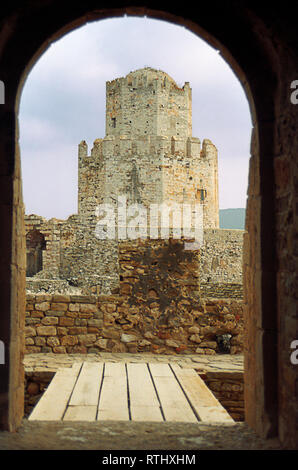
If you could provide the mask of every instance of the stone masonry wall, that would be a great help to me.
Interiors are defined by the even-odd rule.
[[[135,240],[122,242],[119,246],[119,260],[120,288],[117,294],[93,296],[53,294],[27,294],[26,342],[27,352],[85,353],[100,350],[116,352],[137,352],[148,351],[157,353],[190,352],[213,354],[220,351],[217,335],[231,335],[228,340],[231,354],[242,352],[242,305],[240,301],[223,299],[221,300],[203,299],[200,294],[199,281],[199,251],[184,249],[184,242],[180,240]]]
[[[202,283],[218,284],[223,285],[227,284],[242,285],[242,255],[244,230],[228,229],[204,229],[204,244],[201,251],[200,264],[200,278]]]
[[[149,310],[145,312],[141,301],[142,308],[130,305],[126,295],[92,296],[37,294],[27,294],[25,339],[26,347],[26,353],[95,353],[99,351],[116,352],[148,352],[169,354],[182,353],[215,354],[221,352],[217,340],[217,335],[231,334],[230,353],[237,354],[242,353],[243,335],[243,315],[242,302],[237,300],[221,299],[209,299],[196,306],[186,305],[181,305],[181,310],[172,313],[170,324],[165,322],[159,323],[153,320],[157,309],[153,301]]]
[[[229,372],[223,371],[221,372],[207,372],[200,375],[208,387],[223,406],[229,413],[235,421],[245,421],[244,392],[244,372]]]
[[[243,284],[234,283],[236,284],[228,283],[215,283],[210,282],[206,283],[200,283],[201,296],[205,298],[222,298],[239,299],[243,299]]]
[[[26,229],[28,233],[33,230],[38,231],[44,236],[46,243],[45,249],[42,250],[42,258],[43,270],[31,278],[27,278],[27,289],[36,292],[40,288],[47,292],[61,292],[69,290],[76,294],[75,289],[81,293],[103,294],[116,293],[119,289],[120,268],[119,263],[119,250],[123,241],[118,242],[113,240],[99,240],[94,235],[96,228],[96,218],[86,218],[75,215],[70,217],[65,221],[54,219],[47,221],[39,216],[26,216]],[[242,251],[244,230],[204,229],[204,244],[200,252],[200,260],[197,271],[200,275],[200,282],[202,286],[202,295],[210,297],[224,297],[241,298],[242,292]],[[155,240],[148,239],[146,243],[151,243],[154,247]],[[136,247],[138,242],[134,242]]]
[[[106,135],[158,135],[187,137],[191,135],[192,127],[192,110],[191,89],[187,81],[181,89],[169,75],[162,71],[148,67],[130,72],[127,76],[107,82],[106,87]]]

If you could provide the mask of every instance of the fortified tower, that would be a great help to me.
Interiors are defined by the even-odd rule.
[[[126,77],[107,82],[106,87],[106,135],[112,135],[116,136],[125,135],[132,138],[149,135],[154,136],[178,137],[183,138],[191,137],[192,129],[191,94],[189,83],[185,83],[184,88],[179,88],[176,84],[166,73],[148,68],[129,73]]]
[[[130,73],[126,76],[106,83],[106,137],[95,140],[90,156],[85,141],[79,144],[79,190],[78,199],[79,215],[87,219],[95,215],[97,205],[104,203],[114,203],[120,195],[126,195],[128,203],[139,203],[148,208],[150,204],[166,202],[187,203],[199,203],[203,205],[204,228],[219,228],[217,149],[211,141],[206,139],[201,143],[199,139],[192,136],[192,108],[191,89],[187,81],[181,88],[164,72],[147,67]]]
[[[81,289],[86,293],[129,295],[130,303],[145,299],[148,304],[142,314],[149,309],[152,319],[157,314],[149,302],[155,303],[160,299],[160,313],[176,302],[177,312],[181,313],[181,299],[187,300],[187,305],[197,304],[202,282],[208,284],[208,293],[213,282],[217,285],[238,282],[241,271],[241,234],[219,229],[217,149],[210,140],[204,139],[201,144],[200,139],[192,136],[191,88],[187,82],[181,88],[166,73],[148,67],[106,83],[106,137],[96,139],[90,153],[85,141],[80,142],[78,160],[79,165],[78,212],[64,221],[53,219],[48,222],[37,216],[29,216],[27,220],[27,256],[28,276],[36,278],[37,285],[42,280],[46,289],[57,289],[55,282],[63,281],[62,290],[65,283],[71,288]],[[185,214],[194,221],[197,205],[203,209],[203,228],[192,225],[185,230]],[[201,242],[203,229],[203,245],[188,242],[199,236]],[[158,208],[152,217],[152,207]],[[113,235],[109,229],[114,225]],[[170,278],[172,285],[168,290]],[[106,214],[99,213],[102,209]]]

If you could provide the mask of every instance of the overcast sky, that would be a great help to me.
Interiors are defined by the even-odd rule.
[[[181,86],[188,80],[192,89],[193,137],[211,139],[218,149],[219,171],[219,198],[220,208],[245,207],[248,178],[248,166],[251,129],[251,119],[247,100],[241,85],[229,66],[214,49],[185,28],[162,21],[143,18],[124,17],[99,21],[84,26],[68,34],[52,45],[40,58],[26,80],[21,98],[19,119],[24,198],[26,214],[37,214],[48,218],[55,217],[64,219],[77,212],[77,148],[81,140],[86,140],[90,151],[95,139],[105,136],[105,82],[124,76],[134,70],[147,66],[162,70],[167,73]]]

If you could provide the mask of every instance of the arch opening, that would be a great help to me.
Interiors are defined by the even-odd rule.
[[[219,154],[219,158],[221,165],[221,169],[219,172],[220,176],[225,166],[225,158],[220,154],[225,153],[226,157],[230,153],[234,153],[238,155],[238,162],[240,159],[239,152],[232,146],[228,149],[225,148],[229,141],[232,142],[235,131],[235,127],[239,122],[241,114],[242,113],[238,112],[238,120],[234,119],[233,124],[229,127],[233,127],[233,132],[228,133],[227,129],[230,125],[227,122],[227,117],[225,111],[229,103],[230,107],[230,115],[232,114],[233,104],[233,97],[239,93],[239,88],[243,93],[243,91],[239,83],[238,88],[234,83],[234,89],[231,85],[232,90],[230,96],[231,100],[227,95],[226,97],[227,93],[223,93],[224,86],[224,82],[230,79],[234,78],[228,67],[224,68],[223,66],[221,87],[218,95],[214,96],[216,92],[215,82],[211,83],[210,84],[212,75],[218,75],[214,73],[215,63],[218,57],[218,52],[214,51],[210,52],[210,56],[206,57],[203,55],[206,54],[207,55],[206,49],[200,44],[196,47],[200,48],[201,53],[198,53],[198,58],[201,57],[201,65],[202,69],[208,68],[208,60],[211,60],[211,64],[210,68],[212,69],[207,77],[202,78],[201,82],[196,76],[195,66],[194,71],[191,77],[189,77],[189,72],[186,66],[183,67],[183,75],[182,73],[177,77],[181,80],[184,74],[185,79],[190,82],[194,95],[195,91],[197,95],[206,95],[206,88],[210,89],[209,90],[208,96],[205,97],[205,102],[199,102],[197,98],[195,99],[198,101],[192,103],[193,117],[197,117],[201,113],[197,109],[204,109],[203,115],[207,124],[205,123],[203,118],[197,120],[194,124],[193,128],[195,127],[194,135],[197,135],[198,130],[204,138],[204,132],[208,132],[208,137],[210,136],[216,142],[217,139],[216,130],[218,135],[219,140],[221,140],[220,145]],[[62,261],[59,267],[60,275],[65,271],[65,278],[71,284],[69,285],[77,288],[80,287],[81,280],[73,269],[72,266],[75,264],[80,269],[82,268],[76,263],[72,263],[72,259],[75,254],[73,247],[67,241],[67,250],[61,249],[60,247],[60,254]],[[209,290],[214,281],[214,275],[213,271],[216,272],[216,283],[217,285],[215,289],[216,293],[220,292],[218,285],[222,279],[220,276],[224,276],[228,279],[227,268],[225,269],[223,260],[219,263],[219,259],[225,256],[225,253],[220,252],[215,258],[210,259],[210,269],[212,272],[212,277],[210,277],[210,272],[204,273],[204,277],[207,281]],[[209,341],[208,344],[215,348],[220,352],[230,352],[232,346],[232,351],[238,351],[238,346],[240,346],[236,344],[238,334],[234,334],[234,336],[232,345],[231,347],[230,343],[228,348],[221,348],[218,341],[218,334],[215,333],[220,333],[220,336],[225,335],[230,335],[231,338],[230,331],[225,329],[223,326],[218,332],[214,333],[212,337],[208,338],[209,340],[213,339],[213,342]],[[208,199],[212,196],[214,192],[214,188],[206,190],[206,181],[204,179],[203,174],[199,184],[198,182],[195,199],[205,204],[205,208],[209,202]],[[113,134],[117,135],[119,126],[121,126],[121,119],[117,114],[117,127],[112,119],[114,119],[116,123],[116,117],[112,116],[112,118],[107,121],[106,127],[108,131],[108,134]],[[137,90],[139,86],[143,79],[141,76],[137,79],[133,76],[135,72],[131,72],[127,75],[128,85],[131,88],[131,92]],[[54,172],[52,177],[49,177],[51,192],[49,199],[50,199],[53,205],[54,210],[51,214],[52,218],[56,216],[55,210],[57,209],[57,205],[55,205],[54,200],[52,193],[54,190],[58,195],[58,191],[54,189],[54,181],[56,173],[56,169],[54,165]],[[177,139],[181,139],[183,131],[183,127],[181,133],[181,126],[180,124],[176,136],[171,138],[170,143],[171,153],[174,155],[177,150]],[[177,50],[176,51],[177,57],[169,61],[169,67],[177,74],[180,67],[181,67],[180,60],[183,55],[182,53],[179,57]],[[132,65],[125,64],[127,74],[131,69],[138,69],[139,75],[148,69],[154,70],[152,68],[147,66],[138,68],[137,61],[135,60]],[[163,79],[161,86],[164,90],[173,79],[169,77],[168,72],[168,66],[163,63],[159,68],[164,70],[168,75]],[[123,37],[127,36],[129,30],[133,30],[136,36],[140,29],[144,29],[145,23],[143,19],[139,28],[135,26],[136,32],[131,24],[128,21],[128,26],[126,31],[122,31]],[[100,143],[98,138],[97,127],[93,126],[93,130],[89,130],[89,138],[97,138],[96,145],[91,152],[91,156],[93,151],[95,155],[96,150]],[[208,115],[208,107],[207,103],[208,99],[214,103],[220,100],[220,96],[222,97],[224,94],[226,101],[222,105],[217,107],[214,105]],[[90,204],[89,200],[96,192],[95,188],[91,188],[91,194],[87,193],[88,200],[85,204],[83,196],[79,197],[80,210],[82,213],[82,207],[87,204]],[[179,123],[179,119],[175,114],[174,118],[172,115],[169,125],[170,133],[175,133],[176,127]],[[150,130],[151,118],[150,114],[152,107],[152,102],[146,104],[146,113],[149,107],[148,116],[144,119],[146,120],[145,127]],[[228,180],[228,172],[233,170],[236,166],[235,161],[235,156],[233,155],[230,161],[229,170],[225,172],[225,177],[222,178],[222,180]],[[59,60],[58,67],[61,67],[61,62],[63,62],[63,54],[57,46],[56,51],[52,50],[51,54],[53,58],[55,53],[58,54]],[[186,153],[188,156],[192,156],[192,153],[194,144],[188,139],[186,145]],[[180,45],[181,51],[185,51],[187,44],[187,39],[184,45],[179,35],[176,45],[172,44],[173,49],[177,49],[177,44],[179,44],[179,38],[182,43]],[[171,31],[173,38],[175,34],[178,35],[173,25],[163,34],[169,36]],[[48,95],[48,100],[55,100],[52,92],[43,90],[43,96],[47,97]],[[83,83],[81,80],[80,84],[81,88],[90,90],[90,96],[94,97],[94,93],[96,97],[97,95],[92,88],[88,86],[82,87]],[[42,69],[44,76],[56,76],[55,71],[55,64],[53,68],[54,73],[46,72],[46,68]],[[77,39],[74,39],[74,42],[81,45],[82,43],[81,39],[84,31],[80,28],[81,35],[80,37],[78,33]],[[85,129],[92,126],[87,122],[81,131],[80,131],[83,138],[85,138]],[[52,163],[54,159],[50,158],[50,154],[48,146],[44,146],[46,149],[47,160]],[[82,70],[87,69],[92,76],[91,66],[89,68],[87,63],[83,63],[85,64],[81,64]],[[138,180],[138,176],[136,176],[136,169],[135,164],[132,170],[132,174],[135,175],[132,179],[136,182]],[[245,205],[246,195],[246,186],[241,195],[244,206]],[[99,31],[104,28],[106,22],[103,21],[97,24]],[[37,158],[41,161],[42,155],[40,150],[40,146],[36,150]],[[225,181],[225,187],[222,191],[223,195],[227,189],[233,186]],[[141,60],[149,64],[149,60],[146,55],[143,53]],[[121,27],[120,19],[114,22],[116,23],[115,29],[119,30]],[[230,181],[235,181],[241,178],[234,175],[229,177]],[[214,139],[213,137],[214,127],[216,127],[216,120],[213,115],[216,115],[218,120],[217,128],[215,130],[215,134]],[[188,37],[189,42],[188,47],[192,50],[190,50],[189,54],[191,57],[193,50],[191,49],[192,43]],[[101,111],[98,106],[98,108],[94,108],[95,110],[94,114],[102,112],[103,107],[101,104]],[[38,191],[37,186],[35,181],[35,185],[29,184],[29,188],[34,188],[35,191]],[[122,279],[122,285],[120,281],[120,289],[122,289],[124,283],[122,273],[118,276]],[[115,77],[111,77],[107,75],[103,76],[111,81],[115,80]],[[111,68],[117,68],[117,60],[114,66],[113,62],[109,64]],[[61,88],[63,88],[61,78],[59,81],[59,69],[58,72],[58,77],[56,77],[59,82]],[[132,106],[135,107],[138,99],[134,97]],[[160,59],[160,55],[157,60],[155,56],[150,59],[155,60],[157,64]],[[105,64],[100,64],[100,69],[103,70],[106,68]],[[189,178],[193,185],[195,179],[192,175]],[[105,293],[107,292],[102,292],[102,285],[96,287],[100,292]],[[61,201],[63,200],[62,193],[56,198]],[[217,241],[216,238],[214,240],[210,240],[210,245],[218,242]],[[106,38],[102,38],[103,44],[102,48],[105,48],[105,44]],[[89,94],[84,94],[84,99],[87,101],[89,97]],[[131,125],[133,117],[126,118]],[[85,114],[89,113],[88,112],[88,103],[83,110],[86,109]],[[69,57],[65,53],[64,59],[65,63]],[[103,83],[103,78],[99,73],[100,83]],[[113,37],[113,30],[109,32],[109,37]],[[68,35],[69,44],[71,44],[71,34]],[[68,128],[72,128],[71,121],[67,124]],[[119,146],[117,143],[116,156],[119,152]],[[75,61],[77,60],[78,51],[76,48]],[[93,56],[89,63],[94,63],[95,59]],[[28,77],[27,82],[27,86],[30,85],[30,77]],[[172,104],[170,109],[172,113],[175,105]],[[51,154],[54,155],[58,153],[51,149]],[[122,43],[122,45],[125,49],[130,47]],[[182,90],[182,85],[178,85],[174,82],[175,87],[181,87]],[[233,262],[229,263],[229,268],[232,269]],[[84,277],[85,279],[90,274],[85,272]],[[161,55],[166,55],[166,51],[161,51]],[[242,108],[244,115],[246,110],[244,105]],[[245,122],[251,125],[251,120],[250,122],[248,118]],[[97,26],[95,22],[93,23],[94,31]],[[181,103],[177,108],[176,112],[177,114],[177,110],[181,109]],[[36,100],[40,104],[40,100],[36,95]],[[247,141],[247,154],[247,156],[249,152],[248,148],[249,146]],[[66,237],[69,237],[69,233],[66,229]],[[156,51],[156,44],[151,48]],[[46,56],[46,52],[43,57],[45,64]],[[238,244],[238,239],[231,242]],[[241,264],[240,257],[237,261],[239,265]],[[146,35],[150,37],[154,36],[151,31],[151,34]],[[136,122],[140,123],[140,115]],[[200,39],[195,36],[195,38],[199,43]],[[61,139],[57,138],[60,143],[63,137],[61,135]],[[69,171],[70,166],[67,164],[67,171]],[[38,212],[40,215],[45,216],[46,214]],[[156,27],[155,35],[156,37],[158,29]],[[198,80],[194,83],[192,77]],[[134,19],[135,23],[136,24],[139,19]],[[162,104],[163,112],[164,110],[165,104]],[[120,72],[115,76],[117,77],[122,73]],[[36,172],[36,180],[38,177],[38,172]],[[63,238],[62,245],[66,243]],[[44,188],[45,184],[43,180],[42,185]],[[34,201],[38,200],[33,195]],[[118,61],[121,62],[121,58],[118,57]],[[78,102],[78,94],[76,94],[76,98]],[[224,130],[219,128],[224,126],[225,125]],[[244,158],[242,157],[241,161],[244,163]],[[238,283],[234,278],[234,284]],[[21,138],[22,136],[22,124],[21,127]],[[204,266],[206,266],[206,257],[205,259]],[[178,350],[180,347],[180,343],[177,346]],[[22,115],[22,104],[20,110]],[[78,137],[75,143],[78,144]],[[44,144],[43,139],[41,139],[43,146]],[[218,193],[218,189],[216,188],[215,192]],[[220,57],[218,61],[223,61]],[[148,81],[150,81],[150,77],[147,77]],[[81,115],[84,114],[84,111],[79,114]],[[152,135],[152,130],[148,132]],[[136,146],[133,142],[131,146]],[[42,166],[44,166],[44,162],[41,162]],[[218,172],[216,168],[216,178]],[[201,348],[201,353],[205,350]],[[74,127],[79,126],[75,123]],[[70,58],[70,64],[73,60]],[[178,68],[176,63],[180,64]],[[103,122],[101,127],[105,127],[104,126]],[[33,171],[29,168],[30,173]],[[167,25],[163,25],[165,29]],[[83,52],[80,56],[84,56]],[[223,119],[223,115],[225,115],[225,119]],[[206,141],[206,144],[204,148],[208,145]],[[28,209],[32,212],[32,208]],[[105,244],[105,252],[107,246]],[[122,323],[118,321],[118,325]],[[123,57],[123,62],[126,62]],[[219,113],[222,113],[219,118]],[[152,140],[151,151],[153,144]],[[219,194],[216,194],[217,199]],[[110,266],[113,266],[110,261]],[[97,78],[96,73],[95,74],[95,78]],[[21,147],[22,145],[22,138],[21,140]],[[72,213],[69,211],[68,215]],[[90,107],[90,100],[89,102],[88,102]],[[60,126],[62,131],[62,126],[58,125]],[[241,140],[240,136],[238,140]],[[35,143],[34,146],[38,146]],[[198,154],[197,158],[200,158]],[[23,160],[23,166],[24,164],[24,158]],[[91,174],[89,172],[89,178]],[[243,176],[241,180],[244,180]],[[215,228],[218,228],[217,224]],[[157,303],[156,299],[154,303]],[[32,97],[33,92],[31,92]],[[67,108],[69,106],[64,106]],[[130,129],[130,134],[132,131]],[[145,134],[147,131],[145,129]],[[246,135],[247,140],[249,140]],[[86,254],[86,259],[88,258]],[[89,271],[90,266],[88,266]],[[155,40],[158,42],[158,39]],[[58,43],[55,45],[58,46]],[[199,92],[196,90],[199,89]],[[44,101],[47,103],[47,100]],[[72,138],[75,140],[75,137]],[[61,224],[61,221],[58,222]],[[151,74],[154,72],[150,72]],[[201,75],[203,74],[201,71]],[[37,78],[35,81],[37,82]],[[79,81],[77,78],[77,82]],[[65,153],[64,148],[63,151]],[[72,151],[70,154],[74,152]],[[247,160],[245,163],[247,164]],[[226,262],[225,266],[227,266]],[[93,255],[94,257],[94,250]],[[239,245],[240,248],[240,242]],[[239,258],[239,252],[238,255]]]
[[[260,106],[258,110],[258,119],[256,119],[255,109],[253,96],[256,97],[255,90],[252,94],[249,89],[248,80],[246,82],[245,75],[241,69],[240,64],[241,60],[237,61],[231,57],[233,56],[229,51],[229,47],[224,49],[224,54],[226,58],[228,57],[233,68],[241,80],[244,87],[247,93],[249,103],[252,110],[253,121],[255,126],[254,140],[253,141],[254,144],[253,153],[254,151],[252,165],[258,164],[259,154],[259,138],[260,140],[261,149],[264,143],[262,139],[262,124],[260,125],[260,118],[264,117],[267,111],[269,116],[272,109],[272,103],[269,102],[267,108],[265,104],[264,107]],[[276,398],[276,380],[275,371],[271,371],[267,368],[265,376],[265,381],[271,382],[273,391],[271,399],[266,394],[261,398],[264,398],[266,411],[270,413],[266,415],[266,419],[269,419],[269,432],[268,429],[268,421],[267,424],[267,429],[265,433],[272,433],[276,432],[276,412],[272,408],[272,403]],[[250,406],[253,406],[253,398],[256,394],[256,390],[253,390],[253,387],[257,384],[259,380],[262,380],[262,375],[264,372],[264,370],[260,371],[259,375],[254,381],[254,374],[255,370],[252,366],[252,371],[249,376],[249,380],[252,380],[253,385],[250,386],[250,390],[248,390],[248,394],[250,398]],[[31,52],[38,50],[35,55],[34,59],[31,60],[30,65],[27,65],[27,69],[24,74],[18,89],[18,95],[19,97],[22,87],[22,83],[28,73],[28,69],[40,54],[42,49],[46,45],[39,45],[44,41],[39,41],[38,47],[32,45]],[[80,19],[74,19],[75,23],[70,23],[65,27],[64,31],[68,31],[72,29],[74,25],[82,24],[86,19],[81,17]],[[174,19],[183,24],[184,20],[181,20],[181,17],[177,17],[170,15],[162,13],[153,13],[154,16],[161,16],[164,18]],[[203,34],[200,34],[203,38],[206,34],[206,39],[217,44],[217,40],[211,39],[217,35],[212,33],[206,33],[204,30]],[[266,423],[261,424],[256,424],[256,417],[252,415],[251,420],[251,425],[255,428],[259,426],[264,430]],[[266,202],[272,198],[272,187],[268,189],[265,199],[265,205],[266,207]],[[267,249],[267,253],[273,249],[273,238],[268,239]],[[272,220],[272,213],[270,212],[267,216],[267,221],[273,228],[274,220]],[[252,345],[250,343],[247,357],[255,356]],[[255,243],[260,234],[252,234],[256,237],[249,241]],[[199,27],[197,25],[193,25],[193,29],[196,34],[199,30]],[[267,265],[270,271],[272,267],[272,263],[274,263],[274,257],[273,260]],[[108,12],[104,14],[100,14],[101,17],[108,16],[113,13]],[[131,13],[130,9],[125,9],[120,13]],[[264,256],[261,261],[261,266],[266,266],[267,259],[264,265]],[[91,12],[87,20],[94,19],[94,16]],[[265,167],[261,166],[260,172],[263,176]],[[256,285],[252,284],[252,292],[256,289]],[[184,22],[189,28],[191,24],[187,21]],[[57,31],[57,25],[53,26],[53,31]],[[262,229],[261,220],[261,216],[258,222]],[[270,161],[265,164],[270,169]],[[230,49],[233,49],[229,41],[225,43],[230,45]],[[263,289],[262,285],[257,283],[259,288]],[[137,10],[137,14],[140,14],[142,10]],[[17,107],[18,109],[19,98],[17,98]],[[249,64],[246,71],[249,72],[249,66],[252,64]],[[272,317],[272,321],[274,324],[274,314]],[[266,78],[262,77],[263,84]],[[253,331],[253,326],[251,322],[250,326]],[[271,339],[271,346],[275,341],[273,338],[273,343]],[[250,84],[252,83],[251,76],[250,77]],[[61,33],[58,33],[57,37],[61,35]],[[244,65],[244,61],[242,61],[242,66]],[[269,171],[269,174],[272,175],[272,172]],[[50,36],[47,32],[48,38]],[[256,263],[253,268],[258,264]],[[98,17],[97,13],[95,16]],[[263,189],[261,187],[261,192]],[[262,402],[262,407],[264,404]],[[212,28],[209,29],[212,31]],[[208,31],[208,27],[206,30]],[[270,77],[270,71],[269,74]],[[270,278],[269,281],[270,284]]]

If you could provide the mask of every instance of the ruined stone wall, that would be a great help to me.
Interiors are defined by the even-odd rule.
[[[46,243],[45,248],[42,252],[43,269],[33,277],[27,278],[27,289],[37,293],[39,288],[46,292],[64,292],[68,291],[75,293],[75,287],[80,293],[103,294],[115,293],[119,291],[120,281],[119,253],[123,252],[125,241],[101,240],[95,237],[97,222],[97,217],[81,217],[76,215],[69,217],[66,222],[53,219],[48,221],[36,216],[26,216],[26,231],[37,230],[44,236]],[[204,233],[204,244],[200,252],[200,260],[197,272],[204,296],[219,298],[242,298],[242,243],[244,231],[238,230],[206,229]],[[141,253],[142,239],[130,241],[135,247],[136,251],[140,248],[139,257]],[[147,239],[145,243],[155,245],[156,240]]]
[[[148,351],[156,353],[190,353],[213,354],[221,351],[217,341],[217,335],[229,335],[230,353],[242,352],[243,331],[242,326],[242,301],[227,299],[201,299],[199,284],[199,251],[184,251],[183,241],[177,240],[168,241],[158,240],[153,243],[144,240],[137,243],[125,241],[121,243],[119,248],[120,290],[118,294],[94,296],[47,294],[27,294],[26,338],[27,352],[83,353],[101,350],[117,352],[137,352]]]
[[[243,284],[235,283],[237,284],[231,283],[220,283],[204,282],[206,283],[200,282],[200,290],[202,297],[207,298],[222,298],[239,299],[243,299],[244,294],[243,291]]]
[[[47,220],[41,216],[33,215],[25,215],[25,229],[27,234],[33,231],[39,232],[44,237],[45,245],[44,249],[42,251],[42,270],[36,275],[49,279],[59,279],[60,255],[60,235],[61,227],[64,221],[56,219]]]
[[[140,299],[139,304],[131,304],[127,295],[94,296],[67,295],[55,294],[27,294],[25,335],[26,353],[94,353],[102,351],[113,352],[149,352],[157,354],[185,354],[189,353],[206,354],[228,353],[238,354],[243,352],[243,316],[242,301],[227,299],[209,299],[196,305],[180,301],[180,310],[173,310],[165,316],[158,313],[158,302],[152,296],[150,305],[144,310],[144,302]],[[217,336],[231,335],[228,345],[229,349],[222,351]]]
[[[100,240],[95,237],[96,221],[95,217],[89,219],[73,216],[66,221],[61,227],[60,234],[60,258],[59,275],[61,279],[67,280],[70,285],[81,289],[81,292],[94,293],[111,293],[119,287],[118,245],[116,241],[112,240]]]
[[[45,247],[42,251],[42,270],[33,276],[27,278],[27,290],[35,292],[41,289],[48,292],[54,292],[57,287],[57,292],[74,291],[76,287],[80,292],[103,293],[108,293],[119,287],[118,246],[115,241],[99,240],[95,237],[96,217],[87,219],[76,215],[71,216],[65,221],[54,219],[48,221],[38,215],[25,216],[26,230],[27,234],[34,230],[42,234],[45,240]]]
[[[201,282],[212,285],[223,285],[232,284],[242,286],[242,261],[243,239],[245,231],[241,230],[219,229],[204,229],[204,242],[203,249],[201,250],[200,273]]]

